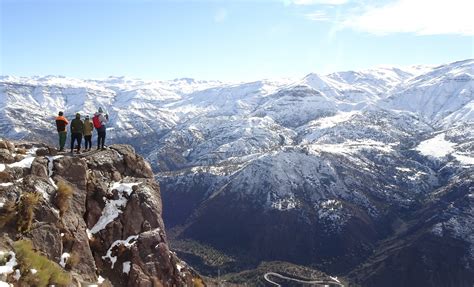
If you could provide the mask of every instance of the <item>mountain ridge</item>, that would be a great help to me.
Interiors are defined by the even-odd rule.
[[[450,190],[461,198],[468,196],[454,192],[459,188],[455,183],[468,179],[459,176],[472,171],[474,164],[474,60],[470,59],[434,67],[398,69],[388,68],[325,75],[309,74],[302,79],[277,81],[268,80],[246,83],[197,82],[186,79],[175,82],[150,82],[115,79],[99,88],[31,85],[34,81],[23,80],[17,83],[0,81],[0,102],[5,103],[0,111],[2,137],[43,139],[54,144],[56,137],[52,119],[59,109],[64,110],[68,116],[78,111],[90,114],[99,106],[109,111],[111,120],[107,141],[131,144],[150,161],[161,188],[164,204],[164,219],[176,240],[194,240],[210,246],[236,259],[235,266],[257,266],[258,262],[281,260],[311,266],[332,275],[347,275],[365,262],[366,277],[354,277],[356,281],[369,286],[384,285],[388,273],[377,274],[375,262],[370,259],[374,252],[384,249],[379,244],[392,237],[399,243],[405,238],[396,236],[400,226],[408,226],[425,206],[438,206],[428,202],[440,190]],[[434,243],[422,255],[437,261],[437,247],[468,254],[474,243],[470,234],[456,237],[456,221],[472,225],[467,206],[459,206],[460,215],[449,215],[449,205],[440,205],[446,218],[437,218],[433,226],[423,225],[423,237]],[[467,255],[464,264],[451,261],[462,273],[461,287],[471,280],[473,256]],[[406,263],[407,257],[394,255],[392,263],[385,272],[391,272]],[[430,264],[419,270],[424,278],[430,278]],[[440,237],[431,231],[440,228],[448,230]],[[454,246],[449,245],[450,237],[464,243]],[[419,243],[413,242],[402,247],[411,250]]]

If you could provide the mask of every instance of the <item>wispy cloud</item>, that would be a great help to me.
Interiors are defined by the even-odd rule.
[[[311,13],[305,14],[305,17],[310,20],[317,21],[328,21],[332,18],[324,11],[319,10],[321,11],[316,11]]]
[[[440,35],[453,34],[469,36],[474,36],[474,21],[472,21],[472,11],[474,11],[474,1],[470,0],[397,0],[381,6],[371,6],[363,4],[351,5],[346,9],[338,10],[340,13],[337,17],[327,11],[318,10],[304,15],[307,19],[315,21],[329,21],[333,22],[335,31],[349,28],[358,31],[367,32],[376,35],[386,35],[396,33],[410,33],[418,35]],[[294,2],[298,1],[307,2],[316,2],[316,0],[291,0]],[[322,2],[331,2],[329,1],[319,1]]]
[[[217,24],[218,23],[222,22],[226,20],[228,16],[228,12],[227,9],[223,8],[219,8],[215,13],[214,16],[214,20]]]
[[[347,3],[349,1],[347,0],[290,0],[291,4],[298,5],[315,5],[319,4],[328,5],[342,5]]]
[[[474,11],[474,1],[470,0],[399,0],[380,7],[367,7],[362,13],[348,16],[341,24],[341,28],[349,28],[370,33],[377,35],[383,35],[395,33],[412,33],[420,35],[458,34],[471,36],[474,35],[474,23],[472,16],[472,11]]]

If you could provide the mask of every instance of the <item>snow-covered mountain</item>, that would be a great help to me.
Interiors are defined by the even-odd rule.
[[[460,206],[456,215],[449,212],[450,205],[437,204],[451,189],[459,190],[451,200],[456,203],[462,198],[472,198],[473,186],[458,188],[459,182],[470,182],[474,169],[474,60],[465,60],[435,67],[416,66],[407,68],[382,67],[363,71],[348,71],[326,75],[310,74],[301,79],[264,80],[250,83],[236,83],[182,79],[170,81],[145,81],[122,78],[109,78],[101,80],[82,80],[51,76],[45,77],[21,78],[6,76],[0,78],[0,137],[42,140],[56,144],[54,117],[60,109],[70,117],[77,112],[91,115],[99,106],[108,111],[111,119],[107,141],[115,143],[130,143],[151,162],[162,187],[165,223],[176,230],[177,238],[198,240],[243,260],[284,260],[316,266],[323,271],[342,274],[350,271],[379,249],[380,240],[393,238],[414,226],[417,218],[426,206],[436,206],[443,215],[433,219],[423,227],[426,234],[446,238],[438,241],[434,248],[449,248],[442,244],[452,238],[465,242],[456,247],[457,252],[465,253],[465,263],[452,262],[461,269],[458,277],[471,285],[473,281],[474,222],[467,206]],[[369,265],[365,267],[366,277],[356,279],[368,285],[381,283]],[[469,225],[460,236],[454,221]],[[431,258],[427,251],[423,256]]]

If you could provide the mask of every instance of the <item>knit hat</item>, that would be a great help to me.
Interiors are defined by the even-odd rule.
[[[61,116],[63,116],[63,112],[61,111],[59,111],[58,115]]]
[[[104,112],[103,111],[102,107],[99,107],[98,112],[100,113]]]

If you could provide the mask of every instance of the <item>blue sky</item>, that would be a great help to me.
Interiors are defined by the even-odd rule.
[[[473,1],[463,0],[438,1],[432,0],[394,0],[388,1],[356,0],[304,0],[176,1],[138,0],[133,1],[91,0],[76,1],[72,0],[1,0],[1,46],[0,71],[2,75],[28,76],[39,75],[60,75],[82,78],[103,78],[111,75],[164,80],[185,77],[222,80],[252,80],[264,78],[303,76],[311,72],[323,74],[336,71],[361,69],[384,65],[406,66],[417,64],[440,64],[474,57],[474,22],[470,13],[474,10]]]

